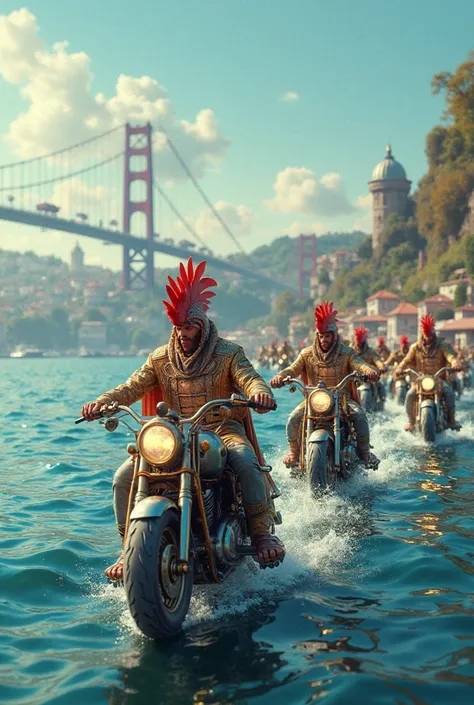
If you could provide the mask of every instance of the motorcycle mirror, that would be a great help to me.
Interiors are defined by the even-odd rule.
[[[166,402],[162,401],[161,401],[157,403],[156,408],[156,413],[158,417],[162,418],[166,416],[168,414],[169,408]]]
[[[105,421],[104,425],[107,431],[112,432],[116,430],[119,424],[119,420],[116,418],[109,418]]]

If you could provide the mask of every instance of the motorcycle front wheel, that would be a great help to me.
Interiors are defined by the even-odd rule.
[[[399,406],[403,406],[405,404],[405,400],[407,392],[406,388],[404,387],[400,387],[396,388],[396,401]]]
[[[422,436],[424,441],[428,443],[434,443],[436,438],[436,424],[435,419],[434,412],[432,407],[425,407],[421,409],[420,427]]]
[[[142,633],[146,636],[156,639],[171,637],[180,631],[188,611],[193,587],[193,568],[191,559],[188,573],[178,572],[180,524],[177,510],[169,509],[160,517],[136,520],[130,526],[124,553],[124,584],[129,608],[135,622]]]
[[[367,412],[371,412],[373,409],[373,396],[371,390],[359,390],[359,394],[360,406]]]
[[[308,444],[307,461],[307,474],[312,495],[317,496],[321,494],[325,489],[334,487],[336,480],[334,468],[333,450],[331,444],[326,440]]]

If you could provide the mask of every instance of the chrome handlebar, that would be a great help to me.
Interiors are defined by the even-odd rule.
[[[290,392],[294,392],[298,387],[304,396],[308,396],[313,391],[319,387],[305,385],[301,379],[288,377],[283,380],[283,386],[290,386]],[[365,382],[367,378],[365,374],[355,371],[354,371],[342,379],[340,383],[334,387],[326,387],[331,391],[336,392],[340,391],[347,381],[353,378],[358,379]]]

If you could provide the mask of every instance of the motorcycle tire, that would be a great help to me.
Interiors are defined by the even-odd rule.
[[[373,396],[371,392],[363,390],[359,392],[359,397],[360,405],[363,410],[370,413],[373,409]]]
[[[424,441],[428,443],[434,443],[436,438],[436,425],[434,413],[432,407],[426,407],[421,410],[420,427],[421,433]]]
[[[168,638],[178,633],[181,629],[189,608],[193,585],[193,565],[190,559],[188,573],[175,574],[172,569],[176,565],[179,555],[180,520],[176,510],[168,509],[160,517],[136,520],[131,523],[124,551],[124,585],[130,611],[137,626],[144,635],[156,639]]]
[[[307,458],[307,474],[311,492],[314,497],[318,496],[328,488],[333,488],[335,484],[335,479],[333,465],[334,465],[332,448],[327,440],[314,443],[309,443]]]
[[[402,388],[396,390],[396,401],[397,405],[402,406],[404,406],[407,392],[406,393],[406,389]]]

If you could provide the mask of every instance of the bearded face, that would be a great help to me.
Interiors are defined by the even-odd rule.
[[[333,344],[334,340],[334,333],[330,332],[321,333],[317,333],[319,343],[321,348],[324,352],[328,352],[331,348]]]
[[[191,356],[198,349],[200,338],[201,330],[200,326],[187,323],[182,326],[176,326],[176,333],[180,344],[183,351],[186,356]]]
[[[422,340],[424,347],[428,348],[434,341],[436,337],[436,336],[434,332],[429,335],[422,335]]]

